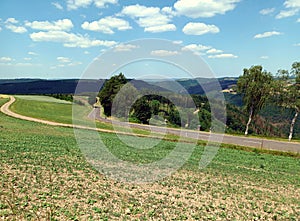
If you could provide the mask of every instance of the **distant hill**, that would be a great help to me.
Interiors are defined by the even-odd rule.
[[[191,94],[195,94],[202,95],[206,93],[212,92],[216,90],[216,88],[221,88],[221,90],[229,89],[233,86],[237,84],[237,82],[238,78],[230,78],[226,77],[224,78],[214,79],[210,78],[206,78],[186,79],[181,79],[175,80],[165,81],[147,82],[149,83],[160,87],[177,93],[184,94],[188,93]]]
[[[80,79],[68,79],[56,80],[34,79],[7,79],[1,80],[0,78],[0,94],[74,94],[78,83]],[[107,80],[86,79],[82,79],[84,80],[80,80],[80,91],[77,90],[78,93],[91,92],[99,92],[100,88],[105,82]],[[164,92],[168,91],[167,89],[154,85],[148,83],[140,80],[131,80],[131,83],[139,90],[159,91]]]

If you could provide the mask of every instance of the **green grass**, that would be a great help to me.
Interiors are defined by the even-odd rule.
[[[300,216],[300,160],[296,158],[221,148],[209,166],[202,170],[198,170],[198,163],[203,152],[203,146],[198,145],[190,158],[183,168],[171,176],[151,184],[130,184],[118,182],[102,175],[89,165],[78,147],[74,135],[73,128],[54,127],[32,122],[15,119],[4,115],[0,112],[0,216],[2,220],[175,220],[297,220]],[[123,144],[115,134],[100,133],[102,139],[106,145],[118,158],[135,163],[142,163],[153,162],[166,156],[174,148],[175,142],[162,141],[154,149],[144,150],[131,148]],[[8,100],[0,99],[0,106]]]

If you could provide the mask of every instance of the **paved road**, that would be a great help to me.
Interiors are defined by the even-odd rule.
[[[208,141],[220,143],[230,144],[264,149],[288,152],[300,153],[300,142],[288,142],[272,140],[259,138],[252,138],[240,136],[234,136],[225,134],[219,134],[204,132],[181,129],[165,128],[155,126],[138,124],[128,123],[108,120],[101,117],[99,113],[99,108],[96,108],[90,113],[89,117],[100,121],[109,123],[110,122],[120,126],[129,126],[133,128],[145,129],[149,129],[154,132],[160,133],[164,133],[166,132],[170,134],[178,135],[189,138],[196,138],[196,139]]]
[[[98,120],[104,122],[111,122],[117,125],[126,127],[125,126],[134,128],[145,129],[149,129],[154,132],[159,133],[165,133],[165,132],[176,135],[179,135],[183,137],[192,138],[208,141],[245,146],[273,150],[289,152],[300,153],[300,143],[294,142],[286,142],[271,140],[256,138],[241,137],[237,136],[226,135],[211,133],[180,129],[167,128],[148,125],[135,124],[116,121],[111,121],[107,119],[101,118],[99,112],[99,108],[95,108],[89,115],[90,118]],[[3,113],[13,117],[25,120],[37,122],[46,124],[54,126],[58,126],[76,128],[81,129],[96,130],[101,132],[116,133],[129,135],[133,135],[131,133],[123,132],[119,132],[108,130],[83,126],[79,125],[67,124],[60,123],[44,120],[34,118],[25,116],[13,112],[9,109],[10,105],[16,100],[13,96],[10,96],[10,101],[4,104],[0,109]],[[138,135],[143,137],[148,135]]]

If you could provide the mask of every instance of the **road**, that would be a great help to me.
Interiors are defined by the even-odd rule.
[[[168,128],[155,126],[138,124],[115,121],[113,121],[100,117],[99,108],[94,108],[92,112],[89,115],[90,118],[104,122],[110,123],[110,122],[116,125],[129,127],[141,129],[146,129],[156,133],[167,133],[181,136],[182,137],[192,138],[207,141],[244,146],[263,149],[281,151],[287,152],[300,153],[300,143],[294,142],[288,142],[280,141],[258,138],[251,138],[239,136],[235,136],[224,134],[220,134],[204,132],[181,129]],[[100,132],[113,133],[123,134],[128,135],[132,135],[132,133],[115,131],[78,125],[59,123],[46,120],[38,119],[22,115],[15,113],[9,109],[10,105],[15,102],[15,98],[12,96],[10,96],[10,100],[2,106],[0,110],[5,114],[13,117],[25,120],[37,122],[54,126],[58,126],[74,128],[82,129],[95,130]],[[143,137],[148,137],[150,136],[144,135],[137,135]]]
[[[183,129],[179,129],[160,127],[148,125],[129,123],[121,122],[117,121],[113,121],[100,117],[99,108],[95,108],[89,115],[90,118],[94,118],[100,121],[108,123],[111,122],[117,125],[122,126],[129,126],[133,128],[143,129],[147,129],[157,133],[163,133],[167,132],[167,133],[189,138],[193,138],[201,140],[214,142],[221,143],[258,148],[269,150],[281,151],[286,152],[300,153],[300,142],[288,142],[259,138],[252,138],[240,136],[236,136],[224,134],[220,134],[204,132],[188,130]]]

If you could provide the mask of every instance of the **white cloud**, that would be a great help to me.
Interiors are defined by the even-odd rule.
[[[139,47],[137,45],[127,44],[120,44],[116,46],[115,45],[114,51],[117,52],[132,51],[134,49],[135,49]]]
[[[217,26],[213,25],[208,25],[204,23],[197,23],[191,22],[187,24],[186,24],[183,29],[182,31],[186,34],[189,35],[201,35],[209,33],[213,33],[214,34],[220,32],[219,28]]]
[[[101,8],[105,7],[107,3],[108,4],[117,4],[118,2],[118,0],[94,0],[94,5],[95,3],[96,7]]]
[[[63,10],[63,6],[57,2],[52,2],[51,4],[55,7],[60,10]]]
[[[296,20],[298,21],[296,22],[300,23],[300,18]]]
[[[171,56],[178,55],[179,53],[178,51],[174,51],[162,50],[153,50],[155,51],[151,51],[151,55],[156,56],[164,57],[165,56]]]
[[[69,66],[77,66],[82,64],[82,62],[76,61],[77,62],[72,62],[67,65]]]
[[[61,63],[70,63],[71,61],[71,59],[67,57],[57,57],[57,60]]]
[[[15,33],[17,33],[21,34],[27,32],[27,29],[21,26],[16,26],[11,24],[7,24],[5,27]]]
[[[211,49],[211,46],[207,46],[199,44],[198,45],[196,44],[192,44],[185,46],[181,49],[184,51],[192,51],[198,54],[202,54],[205,51]]]
[[[156,33],[170,31],[174,31],[176,30],[176,26],[173,24],[166,24],[164,25],[153,26],[147,27],[143,30],[146,32]]]
[[[32,58],[26,57],[22,59],[26,60],[24,61],[28,61],[32,60]]]
[[[5,21],[6,25],[8,23],[16,24],[19,23],[18,20],[17,20],[14,18],[9,18]]]
[[[223,51],[222,50],[218,50],[218,49],[213,48],[206,51],[207,54],[212,54],[223,53]]]
[[[212,17],[218,14],[224,14],[228,11],[229,11],[233,10],[236,6],[236,4],[241,1],[239,0],[177,0],[179,1],[175,2],[174,7],[176,10],[178,14],[193,18],[206,17]]]
[[[264,59],[265,59],[265,60],[270,58],[267,56],[262,56],[259,58]]]
[[[281,12],[275,17],[278,19],[280,19],[293,16],[297,14],[300,10],[300,1],[298,0],[285,0],[284,4],[284,8],[285,6],[286,10],[279,11]]]
[[[278,19],[280,19],[293,16],[297,14],[299,10],[297,9],[298,10],[294,9],[293,9],[291,10],[284,10],[280,11],[280,13],[275,17]]]
[[[25,26],[29,27],[33,29],[49,31],[68,31],[73,28],[73,24],[71,20],[69,19],[61,19],[63,20],[52,21],[54,22],[45,21],[41,21],[25,22]]]
[[[116,42],[114,41],[100,40],[91,40],[87,35],[83,35],[85,36],[79,34],[69,33],[62,31],[51,31],[47,32],[38,32],[30,34],[31,39],[36,42],[53,42],[62,43],[66,47],[76,47],[85,48],[99,46],[103,46],[110,47],[116,44]]]
[[[263,15],[267,15],[273,13],[275,10],[275,8],[265,8],[267,9],[262,9],[259,13]]]
[[[41,64],[25,63],[27,62],[24,63],[20,62],[21,63],[16,63],[15,66],[41,66]]]
[[[176,40],[171,43],[175,44],[182,44],[184,42],[181,40]]]
[[[207,57],[209,58],[237,58],[238,56],[231,54],[218,54],[216,55],[211,55]]]
[[[281,35],[282,33],[275,31],[271,31],[273,32],[265,32],[261,34],[258,34],[253,37],[256,39],[265,38],[273,36]]]
[[[162,9],[158,7],[148,7],[137,4],[136,5],[132,5],[123,7],[122,12],[119,14],[122,15],[128,16],[135,20],[137,24],[141,27],[143,27],[145,32],[151,32],[153,33],[169,31],[175,31],[177,27],[173,24],[171,24],[174,13],[170,7],[166,7]]]
[[[90,6],[93,2],[96,7],[101,8],[105,7],[108,4],[117,4],[118,2],[118,0],[67,0],[67,9],[70,10],[75,10],[82,7],[85,8],[89,6]]]
[[[85,53],[86,55],[91,53],[88,51],[84,51],[84,55]]]
[[[29,53],[28,51],[28,55],[30,55],[37,56],[38,54],[34,52],[30,51]]]
[[[298,44],[294,44],[294,46],[299,47],[300,47],[300,43],[296,43]]]
[[[0,57],[0,62],[9,62],[14,60],[10,57]]]
[[[118,18],[109,16],[101,19],[97,21],[94,21],[90,23],[88,22],[84,22],[81,26],[83,29],[92,31],[96,31],[101,32],[107,34],[114,34],[113,28],[114,29],[118,29],[116,30],[122,31],[130,29],[132,29],[133,28],[129,25],[128,21]]]
[[[19,33],[21,34],[27,32],[27,30],[25,27],[19,26],[17,26],[15,25],[19,23],[18,20],[17,20],[14,18],[9,18],[3,23],[5,23],[5,27],[15,33]]]

